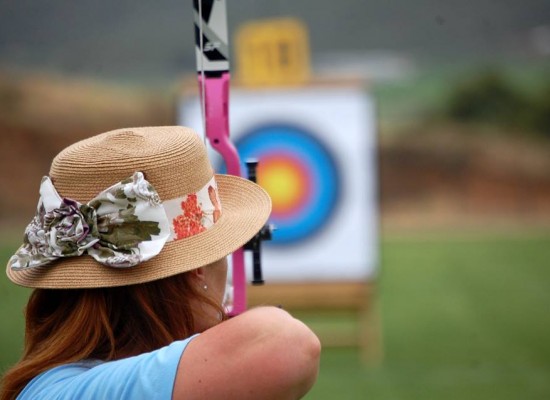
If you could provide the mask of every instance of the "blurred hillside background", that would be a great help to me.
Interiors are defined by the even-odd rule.
[[[454,218],[455,223],[478,222],[486,216],[537,223],[548,222],[549,208],[548,148],[550,104],[550,7],[547,1],[497,2],[486,0],[473,4],[421,0],[413,2],[244,1],[238,0],[228,6],[230,37],[243,22],[290,15],[304,20],[310,32],[313,71],[316,76],[362,76],[369,82],[369,89],[375,94],[379,111],[382,210],[388,223],[435,223]],[[34,207],[35,181],[46,172],[51,155],[75,139],[124,125],[171,124],[175,122],[175,101],[182,77],[195,71],[192,19],[187,2],[165,1],[153,2],[110,1],[82,2],[2,2],[0,8],[0,109],[2,186],[11,188],[0,204],[0,218],[28,215]],[[10,166],[23,156],[26,162],[18,164],[17,184]]]
[[[361,1],[357,0],[231,0],[228,5],[230,37],[246,21],[292,15],[302,20],[309,29],[313,72],[317,76],[359,76],[365,79],[378,104],[382,260],[379,286],[384,359],[376,367],[363,365],[355,349],[326,349],[319,384],[309,398],[382,399],[423,399],[550,398],[550,290],[550,113],[550,4],[547,0],[454,2],[430,0]],[[52,156],[73,141],[123,126],[175,124],[175,104],[183,78],[195,70],[193,24],[190,1],[36,1],[0,1],[0,240],[0,261],[7,261],[36,207],[38,182],[47,173]],[[26,293],[0,278],[1,302],[0,369],[16,361],[22,342],[21,310]],[[342,323],[338,320],[315,322],[321,325]]]

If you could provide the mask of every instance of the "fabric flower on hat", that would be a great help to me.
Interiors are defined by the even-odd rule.
[[[80,256],[86,253],[102,264],[113,267],[130,267],[155,256],[160,252],[170,233],[169,223],[157,193],[140,172],[136,172],[132,177],[114,185],[102,192],[87,204],[83,204],[71,199],[61,198],[50,179],[46,176],[42,181],[40,192],[41,196],[35,217],[27,227],[25,233],[24,244],[9,261],[12,269],[22,269],[45,265],[58,258]]]
[[[45,264],[60,257],[77,256],[81,255],[90,247],[100,240],[94,233],[97,232],[95,210],[85,205],[80,205],[71,199],[62,199],[61,204],[57,207],[47,211],[42,200],[38,205],[37,214],[25,230],[24,243],[16,255],[12,257],[12,268],[18,268],[31,267]]]
[[[84,253],[85,250],[98,242],[96,223],[96,214],[94,209],[86,205],[80,205],[75,201],[64,198],[59,208],[44,213],[43,218],[43,225],[45,230],[49,233],[47,238],[51,255],[55,257],[68,256],[78,256]]]

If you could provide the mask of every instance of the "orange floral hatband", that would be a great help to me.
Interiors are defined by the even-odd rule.
[[[164,201],[163,206],[171,224],[171,233],[167,241],[176,240],[180,240],[201,233],[214,225],[220,217],[222,212],[216,182],[213,176],[212,178],[205,186],[195,193],[187,195],[181,198]]]

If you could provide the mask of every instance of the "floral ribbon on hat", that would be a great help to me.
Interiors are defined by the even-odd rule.
[[[40,188],[40,198],[36,215],[26,229],[23,244],[9,262],[12,269],[22,269],[45,265],[58,258],[78,256],[86,253],[102,264],[112,267],[132,267],[159,254],[170,235],[170,224],[157,192],[141,172],[135,172],[132,177],[122,181],[105,190],[85,205],[74,200],[60,197],[49,177],[43,177]]]

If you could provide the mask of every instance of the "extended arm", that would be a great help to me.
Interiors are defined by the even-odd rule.
[[[189,344],[180,361],[176,377],[173,395],[173,400],[216,399],[231,400],[263,399],[268,400],[299,399],[307,393],[315,381],[318,372],[320,353],[320,342],[309,328],[286,312],[275,307],[262,307],[251,310],[218,325],[202,333]]]

